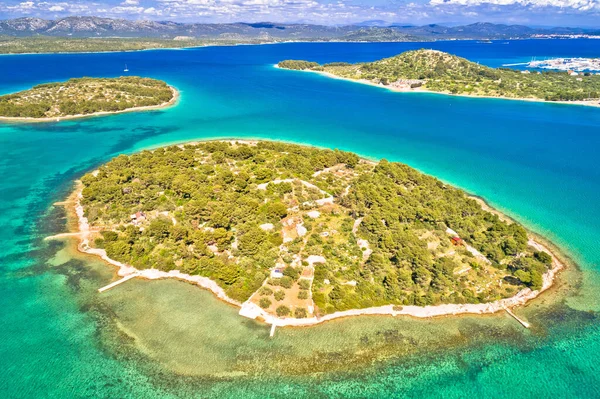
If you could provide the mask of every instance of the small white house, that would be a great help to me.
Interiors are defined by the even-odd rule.
[[[284,277],[284,276],[281,269],[275,268],[277,269],[272,269],[270,275],[271,278],[280,278]]]
[[[136,225],[146,220],[146,216],[144,212],[141,212],[139,211],[134,214],[130,215],[131,222],[135,225]]]
[[[301,224],[297,224],[296,227],[296,231],[298,236],[301,237],[305,236],[307,232],[307,229],[302,225]]]
[[[315,219],[319,217],[321,212],[314,210],[313,211],[307,212],[307,216],[308,216],[313,219]]]

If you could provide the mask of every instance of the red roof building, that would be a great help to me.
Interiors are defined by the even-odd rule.
[[[456,245],[461,245],[463,244],[463,240],[459,237],[455,236],[456,237],[452,237],[452,240],[451,238],[453,244]]]

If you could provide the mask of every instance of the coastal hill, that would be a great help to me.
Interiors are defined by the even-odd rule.
[[[275,317],[305,318],[339,311],[385,305],[423,305],[485,303],[514,296],[525,288],[540,289],[553,260],[549,254],[531,246],[526,230],[518,224],[502,220],[464,192],[402,164],[383,160],[377,163],[362,160],[353,153],[272,142],[215,141],[167,147],[130,155],[120,155],[98,169],[82,177],[80,195],[81,217],[85,216],[91,251],[104,251],[109,258],[140,270],[155,269],[165,272],[177,270],[185,275],[209,277],[234,301],[250,303]]]
[[[425,90],[443,93],[512,98],[533,99],[551,101],[592,101],[597,103],[600,96],[600,76],[589,73],[573,76],[567,72],[547,71],[541,73],[503,68],[496,69],[481,65],[460,57],[436,50],[415,50],[405,52],[396,56],[372,62],[352,64],[339,62],[322,65],[313,62],[293,60],[282,61],[278,64],[279,68],[322,72],[348,79],[384,85],[399,90]]]
[[[37,85],[28,90],[0,96],[0,118],[32,118],[41,120],[67,117],[82,116],[98,113],[120,112],[132,109],[163,106],[173,101],[175,97],[175,91],[163,81],[153,79],[137,77],[121,77],[117,78],[83,78],[71,79],[65,82],[56,82]]]

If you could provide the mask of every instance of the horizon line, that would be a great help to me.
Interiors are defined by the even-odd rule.
[[[72,18],[95,18],[111,20],[121,20],[133,22],[140,22],[171,23],[183,25],[195,24],[200,25],[228,25],[243,24],[250,25],[261,24],[284,25],[305,25],[335,27],[354,26],[358,27],[373,28],[413,27],[417,28],[421,27],[434,26],[452,28],[476,25],[490,24],[496,26],[505,26],[509,27],[514,26],[545,30],[561,28],[600,29],[600,25],[595,26],[589,25],[558,25],[520,24],[518,23],[512,24],[483,21],[459,23],[442,22],[426,23],[396,22],[391,22],[383,21],[379,24],[365,25],[365,23],[378,21],[365,21],[331,24],[299,21],[297,22],[281,22],[264,20],[252,21],[219,22],[183,21],[179,21],[167,19],[134,18],[116,17],[109,17],[94,15],[69,15],[69,16],[53,18],[45,18],[33,16],[24,16],[12,18],[6,18],[0,19],[0,22],[12,21],[22,19],[37,19],[47,21],[57,21]]]

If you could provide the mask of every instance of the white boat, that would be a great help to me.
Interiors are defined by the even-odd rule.
[[[129,70],[127,66],[127,64],[125,64],[125,67],[124,72],[128,72]]]

